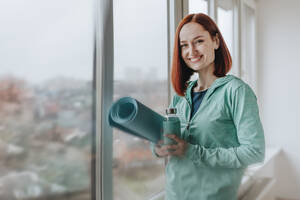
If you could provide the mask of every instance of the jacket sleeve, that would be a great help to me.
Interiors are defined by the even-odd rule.
[[[240,146],[228,148],[206,148],[200,145],[195,145],[189,144],[185,155],[197,166],[204,166],[224,168],[244,168],[251,164],[264,161],[265,151],[265,144],[263,128],[259,117],[259,113],[256,96],[249,86],[245,84],[239,87],[233,92],[233,96],[231,100],[231,113],[237,132],[237,136]]]

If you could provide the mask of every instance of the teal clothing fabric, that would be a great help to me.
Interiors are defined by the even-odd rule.
[[[181,137],[189,144],[184,157],[171,157],[165,169],[166,176],[165,195],[165,200],[236,200],[238,190],[244,171],[247,166],[264,160],[265,148],[265,144],[263,128],[260,119],[256,96],[250,87],[244,82],[238,78],[232,75],[227,76],[216,79],[206,93],[200,106],[194,116],[190,118],[192,104],[191,93],[191,89],[196,83],[196,81],[189,82],[185,97],[174,96],[170,106],[177,108],[177,112],[181,122]],[[154,155],[154,143],[151,148]]]

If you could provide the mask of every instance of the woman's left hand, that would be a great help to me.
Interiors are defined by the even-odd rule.
[[[166,134],[165,136],[174,140],[178,143],[177,144],[169,145],[168,149],[172,149],[174,151],[169,151],[168,154],[172,156],[177,156],[181,157],[184,156],[186,150],[189,144],[184,140],[183,140],[176,135],[174,134]]]

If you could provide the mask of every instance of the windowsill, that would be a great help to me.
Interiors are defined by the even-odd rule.
[[[267,193],[269,189],[273,186],[275,182],[275,178],[274,173],[270,173],[270,169],[268,174],[264,173],[264,170],[268,168],[272,167],[274,159],[278,156],[281,150],[280,148],[272,147],[268,147],[270,148],[266,148],[265,157],[265,159],[263,163],[252,165],[248,167],[242,180],[241,186],[240,186],[238,194],[239,199],[247,199],[246,195],[247,196],[252,195],[256,195],[255,199],[256,199],[260,196]]]
[[[276,156],[280,153],[281,149],[282,148],[272,147],[268,147],[270,148],[266,148],[265,157],[265,159],[263,163],[252,165],[248,167],[249,172],[254,173],[254,174],[258,172],[264,168],[264,166],[265,166],[274,160],[275,157],[276,159]]]

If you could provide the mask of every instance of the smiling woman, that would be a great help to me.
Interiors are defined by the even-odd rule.
[[[205,200],[213,199],[236,200],[239,186],[245,169],[248,165],[262,161],[264,157],[265,147],[264,134],[259,115],[256,97],[249,85],[233,75],[226,75],[231,67],[231,57],[220,31],[211,18],[202,13],[187,15],[179,24],[176,32],[174,50],[172,72],[172,82],[176,93],[169,107],[178,109],[181,126],[181,136],[171,133],[167,137],[175,140],[177,144],[161,145],[161,141],[152,146],[153,154],[158,157],[167,157],[169,161],[166,167],[166,200],[198,199]],[[199,78],[195,81],[188,81],[193,73],[197,73]]]

